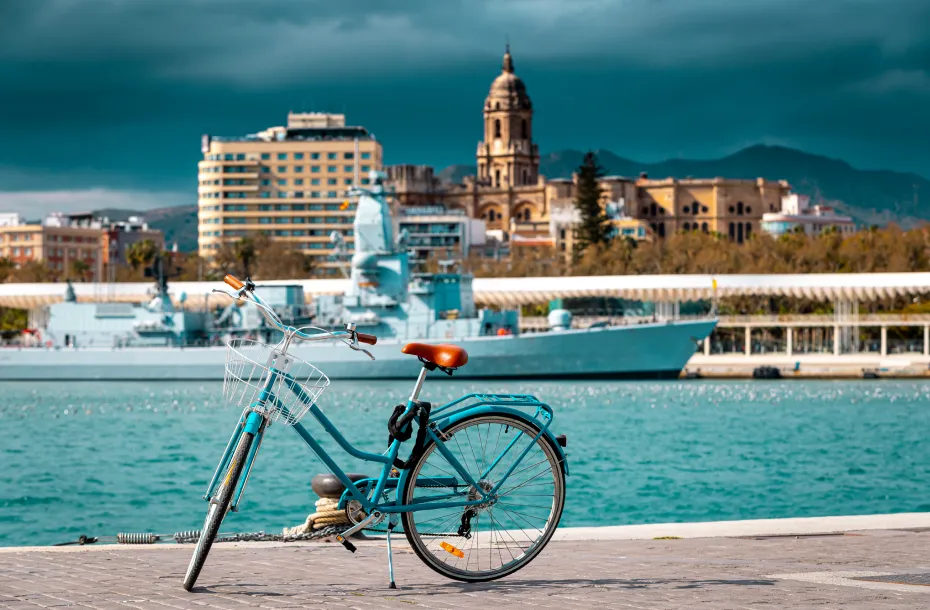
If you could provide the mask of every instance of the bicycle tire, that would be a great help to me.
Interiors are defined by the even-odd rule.
[[[183,586],[186,591],[192,590],[199,576],[209,552],[217,536],[221,524],[227,513],[254,438],[253,434],[244,431],[229,466],[226,471],[226,476],[219,490],[211,501],[206,519],[185,576]]]
[[[467,558],[465,570],[456,568],[442,561],[429,548],[429,543],[420,536],[416,525],[414,512],[404,512],[402,517],[405,534],[411,547],[420,559],[433,570],[451,579],[466,582],[484,582],[498,579],[513,573],[529,564],[546,546],[557,528],[563,512],[565,499],[565,468],[559,457],[560,453],[551,439],[545,433],[535,443],[543,451],[550,466],[553,478],[553,498],[550,515],[546,523],[546,530],[518,560],[494,570],[480,571],[480,558],[477,572],[468,569],[472,557]],[[533,438],[539,431],[539,427],[528,420],[504,413],[491,413],[471,416],[443,430],[444,435],[454,438],[455,434],[476,426],[491,422],[521,430]],[[421,477],[421,471],[436,447],[436,442],[430,441],[415,464],[411,466],[402,492],[403,504],[412,504],[414,491],[425,487],[416,487],[416,480]],[[439,540],[435,534],[429,534],[430,539]],[[495,539],[492,533],[490,551]],[[492,514],[490,521],[495,522]]]

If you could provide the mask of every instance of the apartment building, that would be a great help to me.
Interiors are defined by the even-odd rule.
[[[329,236],[334,230],[342,233],[350,250],[354,242],[352,232],[355,204],[346,198],[346,191],[354,185],[364,186],[369,183],[368,172],[382,169],[382,146],[364,127],[346,126],[344,114],[290,113],[286,126],[270,128],[258,133],[241,137],[222,138],[205,135],[202,142],[203,159],[199,164],[199,253],[206,258],[214,256],[223,243],[234,242],[245,236],[262,232],[316,259],[316,267],[332,274],[338,273],[337,264],[328,260],[334,248]]]

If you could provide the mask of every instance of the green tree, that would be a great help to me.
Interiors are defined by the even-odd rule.
[[[92,267],[84,261],[78,259],[71,262],[71,273],[69,277],[71,279],[76,279],[83,282],[87,280],[92,270]]]
[[[13,274],[16,268],[15,263],[11,259],[4,257],[0,257],[0,283],[3,283],[9,280]]]
[[[579,258],[586,249],[592,246],[606,246],[610,240],[606,214],[602,202],[604,192],[600,185],[599,180],[604,174],[604,169],[599,165],[595,153],[589,152],[584,155],[583,161],[577,172],[576,196],[574,203],[580,217],[579,222],[575,230],[575,242],[574,255]]]
[[[246,277],[251,277],[251,269],[256,260],[259,248],[255,238],[246,236],[239,239],[233,246],[233,253],[240,267],[242,274]],[[263,246],[266,240],[260,238],[265,237],[263,234],[258,237]]]
[[[152,264],[159,251],[157,246],[152,240],[146,239],[134,243],[127,247],[126,254],[127,261],[134,271],[137,271]]]

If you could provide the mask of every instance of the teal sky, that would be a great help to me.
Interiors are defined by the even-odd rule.
[[[525,80],[536,110],[535,131],[541,150],[605,148],[625,157],[648,162],[672,157],[715,158],[755,143],[781,144],[846,160],[857,167],[892,169],[930,175],[930,2],[919,0],[342,0],[1,0],[0,19],[0,209],[34,212],[115,206],[145,208],[195,202],[200,134],[240,135],[283,123],[288,109],[345,112],[350,123],[365,125],[383,142],[387,163],[470,164],[481,133],[481,106],[509,37],[518,74]]]

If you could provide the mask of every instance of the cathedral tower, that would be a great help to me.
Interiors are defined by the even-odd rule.
[[[508,44],[503,59],[502,72],[492,83],[484,107],[484,140],[478,145],[477,158],[478,178],[482,183],[501,189],[537,184],[539,165],[538,147],[532,141],[532,105],[523,81],[514,74],[513,61]]]

